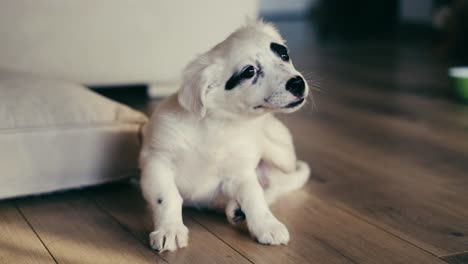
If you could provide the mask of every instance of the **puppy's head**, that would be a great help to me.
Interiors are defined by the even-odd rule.
[[[208,112],[217,115],[228,115],[232,116],[245,115],[251,116],[271,112],[292,112],[300,108],[304,103],[309,91],[308,85],[302,76],[294,67],[289,56],[287,47],[276,29],[270,24],[259,22],[254,22],[242,27],[230,35],[227,39],[189,63],[184,72],[183,83],[178,95],[178,99],[181,105],[188,110],[203,116]]]

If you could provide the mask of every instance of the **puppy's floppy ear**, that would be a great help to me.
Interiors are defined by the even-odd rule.
[[[178,100],[181,106],[191,112],[198,114],[203,118],[206,113],[206,96],[214,77],[214,73],[213,71],[215,67],[203,54],[191,62],[187,65],[184,71],[182,85],[178,92]]]

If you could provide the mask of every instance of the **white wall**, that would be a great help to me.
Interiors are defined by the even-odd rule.
[[[221,1],[217,0],[199,0],[195,1],[175,0],[82,0],[76,1],[42,0],[38,1],[24,0],[0,0],[0,67],[14,71],[27,72],[53,77],[62,78],[90,85],[104,85],[138,83],[169,83],[178,81],[184,65],[197,54],[203,52],[222,40],[230,33],[245,22],[245,16],[255,17],[257,12],[257,1],[253,0]]]

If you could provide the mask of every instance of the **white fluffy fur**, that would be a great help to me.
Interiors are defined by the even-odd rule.
[[[281,194],[303,187],[309,176],[309,168],[307,164],[297,159],[289,130],[273,116],[273,112],[291,112],[300,108],[302,104],[292,108],[283,108],[298,99],[285,89],[286,82],[293,77],[301,74],[297,72],[291,62],[284,62],[270,50],[270,42],[285,43],[273,26],[262,22],[253,22],[239,29],[218,45],[189,63],[184,73],[183,84],[178,92],[161,102],[153,114],[144,134],[144,143],[140,157],[142,173],[141,186],[143,193],[153,212],[154,230],[150,235],[151,246],[158,251],[171,250],[188,246],[188,230],[182,219],[182,204],[209,207],[224,206],[229,220],[234,216],[234,211],[240,207],[245,214],[248,228],[253,237],[263,244],[287,244],[289,240],[288,230],[270,211],[268,204]],[[260,64],[264,75],[255,82],[247,79],[231,90],[225,90],[225,84],[232,74],[246,66]],[[306,83],[305,98],[309,90]]]

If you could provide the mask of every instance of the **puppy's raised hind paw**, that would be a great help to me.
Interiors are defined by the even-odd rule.
[[[238,208],[234,210],[233,216],[229,218],[230,223],[236,226],[242,224],[245,220],[246,218],[244,212],[239,208]]]
[[[235,202],[231,202],[227,205],[226,210],[226,216],[229,222],[230,223],[234,226],[238,226],[242,224],[246,219],[246,217],[244,213],[237,203]]]
[[[162,252],[166,250],[171,251],[175,251],[176,249],[186,247],[188,244],[188,229],[185,225],[181,224],[173,224],[169,225],[165,225],[150,233],[149,238],[151,247],[157,251]]]

